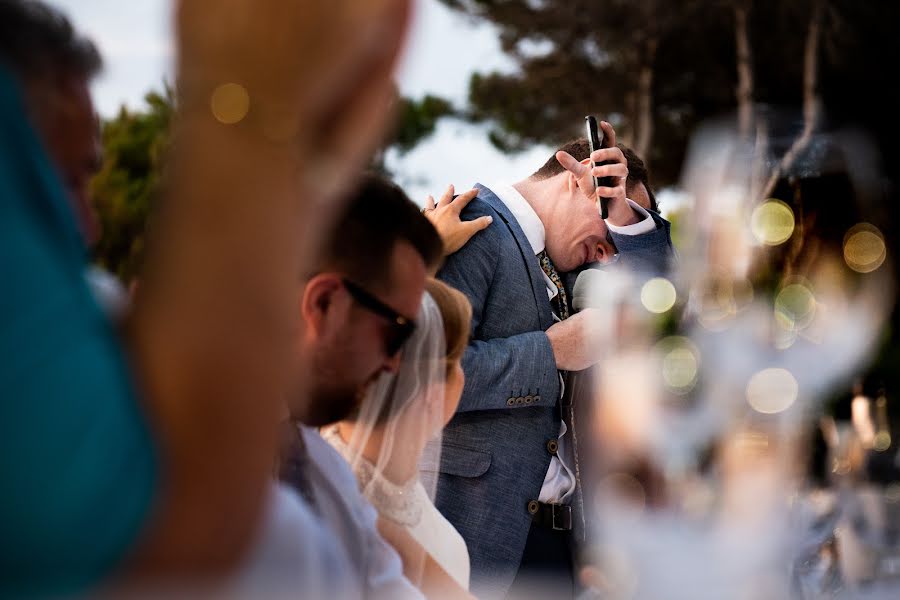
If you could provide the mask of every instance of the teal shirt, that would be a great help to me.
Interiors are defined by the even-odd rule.
[[[0,482],[0,597],[66,596],[86,592],[116,569],[134,546],[148,517],[157,484],[157,456],[123,350],[111,324],[93,299],[84,279],[86,257],[74,217],[52,166],[29,125],[13,78],[0,66]]]

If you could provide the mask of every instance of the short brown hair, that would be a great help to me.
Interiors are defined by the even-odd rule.
[[[449,370],[452,364],[461,359],[468,344],[471,324],[472,314],[471,304],[463,293],[435,278],[429,278],[426,282],[426,291],[434,300],[441,314],[443,324],[446,347],[445,359]]]
[[[626,159],[629,173],[626,183],[626,187],[631,189],[639,183],[643,183],[650,201],[650,209],[655,212],[659,212],[658,204],[652,187],[649,181],[649,175],[648,170],[643,160],[636,154],[634,150],[621,143],[617,145],[622,151]]]
[[[443,243],[435,228],[419,209],[397,185],[377,174],[367,172],[362,177],[355,192],[349,199],[343,213],[338,219],[325,242],[319,257],[316,272],[333,271],[340,272],[353,279],[355,283],[374,289],[384,289],[389,287],[391,258],[395,243],[402,240],[410,243],[421,257],[429,271],[437,267],[443,256]]]
[[[576,160],[581,161],[590,156],[590,147],[587,138],[581,138],[567,142],[557,149],[549,158],[530,178],[537,180],[544,180],[566,171],[556,158],[556,152],[563,151],[573,156]]]
[[[544,180],[566,171],[556,158],[556,152],[565,151],[579,161],[587,159],[590,155],[590,147],[587,138],[580,138],[568,142],[556,150],[540,169],[530,176],[534,180]],[[629,190],[639,183],[644,183],[651,205],[651,210],[659,212],[658,205],[653,189],[650,183],[648,170],[643,160],[630,148],[621,143],[616,145],[622,151],[626,159],[629,173],[626,182],[626,186]]]

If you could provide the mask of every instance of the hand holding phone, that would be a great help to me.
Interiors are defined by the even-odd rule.
[[[590,147],[591,154],[596,150],[609,147],[605,136],[599,129],[597,120],[594,116],[590,115],[585,117],[586,132]],[[606,177],[593,177],[595,190],[599,186],[608,187],[615,187],[615,178],[611,176]],[[605,219],[608,218],[608,198],[600,197],[600,208],[601,218]],[[593,167],[609,164],[614,164],[614,161],[604,161],[600,163],[592,163]]]

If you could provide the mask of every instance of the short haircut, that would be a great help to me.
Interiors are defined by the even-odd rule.
[[[470,302],[464,294],[458,290],[435,278],[429,278],[426,283],[426,290],[435,302],[441,314],[443,323],[446,346],[445,359],[447,363],[448,374],[452,365],[461,359],[468,344],[469,340],[472,316],[472,310]]]
[[[579,161],[589,158],[590,154],[590,146],[586,138],[580,138],[568,142],[559,147],[540,169],[530,176],[534,180],[544,180],[564,172],[564,168],[556,158],[556,152],[565,151]],[[651,204],[651,208],[654,212],[658,212],[658,204],[652,187],[649,181],[649,174],[645,162],[630,148],[620,143],[616,145],[621,149],[626,159],[629,172],[626,182],[626,186],[629,190],[639,183],[644,183]]]
[[[325,242],[318,264],[318,272],[336,271],[344,274],[361,285],[383,289],[389,285],[391,259],[396,242],[405,241],[411,244],[422,258],[429,272],[436,268],[443,256],[443,245],[440,237],[433,225],[422,215],[420,210],[398,186],[375,174],[364,174],[358,188],[348,201],[343,213],[336,223],[329,237]]]
[[[659,211],[658,203],[655,197],[654,191],[650,183],[648,170],[643,160],[630,148],[622,144],[618,144],[626,159],[629,173],[626,183],[626,187],[630,189],[639,183],[643,183],[650,201],[650,209],[658,214]]]
[[[556,153],[560,151],[566,152],[579,161],[589,158],[590,154],[590,146],[586,138],[580,138],[565,143],[555,151],[553,153],[541,168],[536,171],[530,178],[540,180],[548,179],[566,171],[556,158]]]
[[[62,12],[36,0],[0,0],[0,64],[5,65],[22,84],[53,82],[67,75],[90,81],[102,68],[101,56],[93,42],[76,32],[71,23]]]

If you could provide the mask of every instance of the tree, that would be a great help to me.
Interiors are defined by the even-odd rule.
[[[677,182],[688,137],[696,125],[709,118],[733,113],[745,133],[752,134],[758,111],[767,107],[806,107],[807,124],[827,115],[833,121],[861,121],[884,142],[884,151],[894,152],[879,121],[894,122],[888,99],[896,96],[886,85],[868,91],[866,87],[884,80],[888,59],[897,55],[897,37],[892,30],[898,11],[897,3],[868,3],[851,0],[796,0],[786,3],[775,0],[687,0],[677,3],[612,0],[440,0],[452,8],[498,26],[502,47],[521,67],[515,74],[475,73],[470,83],[469,116],[492,123],[490,138],[501,150],[516,151],[535,143],[557,144],[580,134],[581,115],[594,113],[614,123],[623,140],[643,153],[659,185]],[[815,117],[810,90],[814,89],[824,110]]]
[[[123,106],[116,117],[102,124],[102,138],[104,149],[103,165],[91,185],[92,200],[102,228],[102,236],[95,249],[95,261],[127,283],[138,273],[146,225],[155,199],[160,189],[164,158],[169,140],[169,128],[174,110],[174,97],[171,88],[165,85],[163,93],[150,92],[145,97],[147,108],[142,111],[131,111]]]
[[[138,275],[147,226],[152,222],[153,207],[160,192],[169,138],[169,129],[174,112],[174,91],[164,83],[162,93],[151,91],[145,96],[146,108],[134,111],[123,106],[115,117],[102,124],[104,160],[100,171],[91,184],[92,201],[102,227],[101,238],[94,250],[95,261],[126,283]],[[405,153],[433,132],[439,119],[456,114],[449,101],[427,94],[421,101],[398,96],[396,123],[372,161],[372,169],[388,174],[384,164],[384,155],[388,148],[394,147]]]
[[[736,90],[736,99],[738,107],[738,131],[742,138],[750,138],[753,122],[753,100],[754,94],[752,56],[748,27],[748,14],[752,6],[752,0],[733,0],[733,6],[735,21],[736,71],[738,79]]]
[[[442,0],[446,5],[492,22],[500,28],[502,47],[520,64],[520,72],[511,75],[475,74],[470,83],[471,117],[494,122],[490,137],[501,150],[518,150],[535,143],[557,144],[582,134],[580,116],[591,113],[611,121],[616,127],[622,141],[631,146],[657,171],[658,158],[667,158],[671,151],[658,152],[657,132],[668,149],[683,145],[683,139],[673,145],[671,137],[684,129],[684,120],[690,120],[693,104],[685,101],[684,86],[671,87],[672,73],[679,73],[678,81],[699,80],[713,84],[699,89],[717,89],[721,80],[734,77],[722,71],[697,77],[685,73],[685,56],[702,57],[704,64],[713,64],[723,53],[697,51],[696,44],[721,45],[724,37],[722,30],[711,27],[713,34],[692,35],[698,23],[709,22],[709,11],[703,12],[704,2],[689,0],[673,10],[668,3],[652,0],[637,3],[620,0],[480,0]]]
[[[441,118],[454,116],[458,114],[455,108],[447,100],[431,95],[426,95],[420,100],[398,96],[394,125],[390,130],[384,142],[373,157],[371,168],[376,171],[386,175],[390,175],[384,163],[386,151],[391,148],[395,148],[402,154],[408,152],[420,142],[432,134]]]

